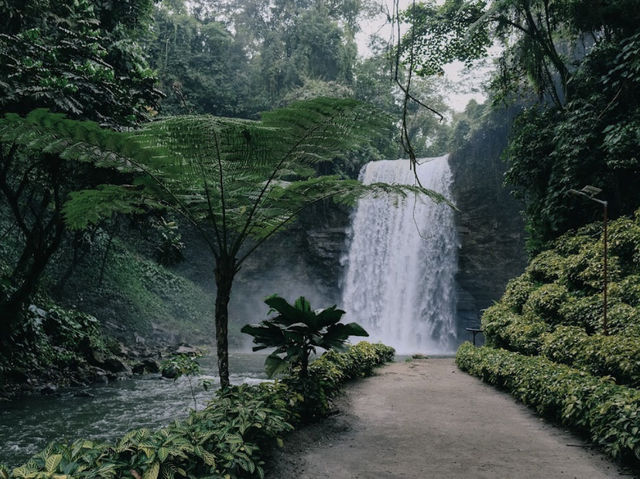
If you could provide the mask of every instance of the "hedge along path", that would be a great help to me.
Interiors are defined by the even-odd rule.
[[[524,274],[510,281],[500,302],[487,309],[481,319],[488,346],[503,348],[526,355],[542,355],[553,361],[584,370],[595,376],[611,376],[619,383],[636,388],[640,387],[640,209],[632,219],[624,217],[611,222],[608,260],[610,265],[608,277],[608,337],[602,334],[603,303],[602,290],[602,256],[601,225],[595,222],[574,232],[569,232],[556,240],[552,249],[542,252],[531,261]]]
[[[453,360],[439,358],[391,364],[379,370],[377,375],[361,380],[347,388],[346,403],[341,414],[316,426],[316,430],[303,429],[292,434],[267,477],[277,479],[332,478],[388,478],[417,479],[508,478],[512,479],[585,478],[594,479],[618,477],[621,471],[603,455],[592,451],[578,438],[546,423],[535,416],[533,412],[507,395],[458,370]]]

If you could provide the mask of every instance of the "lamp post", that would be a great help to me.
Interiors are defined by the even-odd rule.
[[[607,231],[608,211],[607,213],[608,203],[606,200],[601,200],[594,197],[603,191],[602,190],[593,186],[587,185],[580,190],[570,189],[569,188],[568,193],[583,197],[600,204],[603,206],[603,231],[604,255],[603,259],[604,271],[603,300],[603,331],[604,335],[608,335],[607,320],[607,255]]]

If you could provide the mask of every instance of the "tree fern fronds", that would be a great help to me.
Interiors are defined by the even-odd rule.
[[[149,208],[162,208],[163,204],[150,197],[140,194],[141,192],[131,185],[115,185],[103,184],[94,189],[82,190],[70,193],[70,199],[63,208],[63,213],[66,221],[71,229],[84,229],[91,225],[96,225],[117,213],[126,214],[139,214],[144,212]]]

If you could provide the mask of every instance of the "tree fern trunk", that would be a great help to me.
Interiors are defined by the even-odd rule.
[[[215,317],[217,356],[219,374],[222,389],[228,388],[230,384],[229,377],[228,338],[228,308],[233,280],[235,273],[235,258],[219,258],[216,270],[216,281],[217,291],[216,296]]]

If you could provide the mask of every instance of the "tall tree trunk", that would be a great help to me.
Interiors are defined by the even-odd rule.
[[[235,258],[226,257],[222,257],[218,259],[215,272],[217,291],[216,295],[215,316],[216,339],[218,367],[222,389],[226,389],[230,386],[229,375],[228,343],[228,308],[233,280],[236,272]]]

